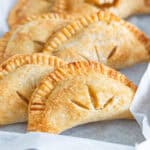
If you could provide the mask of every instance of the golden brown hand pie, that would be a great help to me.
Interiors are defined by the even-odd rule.
[[[40,15],[51,12],[56,12],[57,10],[57,12],[61,11],[62,0],[18,0],[17,4],[14,7],[11,11],[8,18],[8,23],[10,27],[12,27],[17,24],[21,24],[19,23],[21,22],[27,17],[29,17],[33,15]]]
[[[34,15],[39,15],[50,12],[63,13],[70,14],[75,14],[77,18],[78,17],[81,17],[79,16],[84,15],[98,11],[98,10],[99,9],[94,6],[84,2],[83,0],[19,0],[15,7],[13,9],[10,13],[8,20],[9,26],[12,27],[17,24],[19,24],[27,17]]]
[[[101,11],[100,12],[81,18],[72,22],[68,24],[64,27],[59,30],[49,38],[48,42],[46,43],[44,51],[51,53],[53,55],[58,56],[65,60],[69,61],[76,61],[78,56],[80,61],[80,58],[88,60],[101,62],[114,68],[122,68],[133,65],[140,62],[145,62],[150,60],[150,40],[143,32],[139,30],[134,26],[122,20],[110,13]],[[76,55],[75,60],[73,55],[71,54]]]
[[[14,28],[8,33],[7,38],[5,35],[2,39],[3,42],[0,42],[0,48],[3,53],[3,57],[1,60],[1,61],[6,59],[11,56],[17,54],[29,54],[37,52],[41,52],[41,51],[43,48],[44,43],[47,41],[48,37],[66,24],[70,22],[73,18],[74,17],[71,18],[66,15],[55,14],[53,13],[50,13],[42,15],[38,17],[35,16],[31,17],[30,17],[25,21],[23,25],[18,26]]]
[[[135,14],[139,14],[150,13],[150,0],[85,0],[85,1],[95,5],[97,7],[101,9],[102,10],[106,10],[111,12],[122,18],[126,18],[127,17]]]
[[[12,57],[0,65],[0,117],[0,125],[9,124],[18,122],[22,122],[27,120],[27,108],[29,101],[30,96],[38,84],[38,83],[41,79],[55,68],[60,67],[58,66],[65,65],[63,61],[56,57],[51,56],[43,54],[35,54],[29,55],[25,54],[27,55],[17,55]]]
[[[126,118],[124,119],[133,118],[129,111],[129,108],[134,96],[136,90],[136,86],[123,75],[101,64],[94,62],[75,62],[58,68],[51,73],[45,78],[41,82],[34,92],[33,92],[29,106],[28,130],[33,131],[40,131],[54,133],[59,133],[72,127],[89,122],[94,122],[94,121],[115,119]]]
[[[50,12],[62,13],[66,13],[72,15],[76,15],[74,16],[79,17],[82,15],[87,15],[96,12],[100,9],[109,11],[119,16],[120,17],[124,18],[134,14],[143,13],[150,13],[150,0],[128,0],[130,1],[124,0],[18,0],[18,2],[15,6],[10,13],[8,20],[8,22],[10,26],[11,27],[17,24],[21,24],[19,23],[26,18],[26,17],[34,15],[39,15]]]

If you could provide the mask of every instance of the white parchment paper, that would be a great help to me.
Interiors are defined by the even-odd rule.
[[[134,150],[134,148],[130,146],[125,146],[118,144],[109,143],[98,141],[86,139],[78,138],[76,138],[68,136],[55,135],[43,133],[36,133],[20,134],[12,133],[14,134],[7,133],[3,133],[2,131],[0,139],[0,146],[3,145],[3,150]]]
[[[143,77],[140,84],[136,95],[135,96],[134,100],[131,107],[131,111],[134,115],[137,121],[141,127],[143,135],[144,135],[146,139],[150,139],[150,64],[147,69],[147,70],[143,76]]]
[[[146,74],[142,80],[138,91],[131,109],[139,123],[133,120],[124,120],[108,121],[92,123],[80,126],[69,130],[61,134],[66,135],[68,137],[50,135],[48,134],[20,134],[26,132],[26,124],[19,124],[11,125],[0,127],[0,131],[6,131],[0,133],[0,145],[6,146],[4,148],[11,148],[17,144],[21,143],[22,144],[24,140],[27,145],[34,146],[29,148],[33,148],[46,149],[42,143],[43,143],[49,147],[55,146],[59,148],[66,147],[66,145],[79,149],[79,145],[82,150],[86,144],[91,143],[91,147],[89,144],[89,149],[92,149],[92,146],[95,149],[106,149],[106,148],[113,150],[113,146],[107,143],[100,142],[80,139],[72,138],[70,136],[86,138],[93,139],[100,141],[112,142],[117,143],[134,146],[137,143],[144,141],[145,139],[142,133],[144,133],[145,137],[148,138],[150,137],[150,132],[148,121],[150,119],[150,115],[148,115],[150,111],[150,80],[149,76],[150,74],[149,69]],[[14,4],[15,0],[0,0],[0,36],[4,34],[8,29],[6,20],[8,13],[10,9]],[[128,78],[138,85],[147,67],[147,63],[142,63],[144,64],[139,64],[129,68],[120,71],[125,74]],[[147,34],[150,35],[150,16],[140,16],[132,17],[128,19],[131,22],[136,25]],[[115,150],[121,149],[122,150],[133,149],[133,147],[123,147],[119,145],[113,145]],[[15,147],[20,150],[21,148],[28,149],[23,145],[19,145],[21,147]],[[144,146],[148,143],[146,142],[143,143],[140,148],[144,145]],[[51,142],[55,144],[50,145]],[[62,142],[59,143],[58,141],[64,141]],[[12,134],[11,132],[17,132]],[[85,148],[88,149],[88,147]],[[59,146],[60,143],[60,147]]]

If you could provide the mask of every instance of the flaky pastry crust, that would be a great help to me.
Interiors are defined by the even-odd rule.
[[[70,22],[73,18],[68,17],[68,15],[59,14],[53,13],[47,13],[49,14],[44,14],[39,16],[35,16],[29,17],[23,22],[22,21],[22,25],[17,26],[12,29],[7,34],[7,38],[5,35],[2,39],[3,42],[0,41],[0,46],[2,50],[3,54],[2,60],[5,60],[11,56],[17,54],[30,54],[40,52],[42,52],[43,47],[49,36],[54,33],[60,28],[64,26],[66,24]]]
[[[34,0],[19,0],[17,4],[15,6],[10,13],[8,20],[10,27],[15,26],[13,25],[19,24],[27,17],[34,15],[40,15],[44,13],[53,12],[64,14],[69,14],[72,16],[76,16],[77,18],[83,15],[88,15],[92,13],[96,12],[99,10],[104,10],[109,11],[122,18],[125,18],[132,15],[137,14],[150,13],[150,4],[149,0],[132,0],[128,1],[124,0],[48,0],[50,1],[44,0]]]
[[[141,31],[134,26],[127,22],[108,12],[100,11],[100,12],[78,19],[68,24],[64,27],[59,30],[54,34],[50,36],[45,46],[44,51],[56,56],[60,57],[65,60],[67,56],[67,61],[76,61],[78,58],[74,59],[71,52],[73,52],[80,57],[78,60],[79,62],[81,57],[88,60],[101,62],[114,68],[118,69],[133,65],[142,62],[146,62],[150,60],[150,38]],[[69,55],[70,53],[70,59]]]
[[[54,133],[59,133],[72,127],[77,125],[100,120],[104,120],[124,118],[133,118],[129,111],[129,108],[134,96],[136,90],[136,86],[123,75],[116,71],[99,63],[91,62],[79,62],[71,63],[67,65],[60,67],[43,79],[32,95],[31,100],[29,105],[28,124],[28,131],[38,131]]]
[[[12,10],[8,18],[8,22],[11,28],[12,27],[18,24],[19,24],[24,21],[24,19],[33,15],[41,15],[45,13],[54,12],[52,13],[69,14],[70,16],[74,16],[79,17],[82,15],[91,14],[89,13],[97,12],[99,9],[94,6],[84,2],[83,0],[48,0],[50,1],[44,0],[38,0],[38,4],[37,1],[37,0],[19,0],[18,2]]]
[[[11,28],[17,24],[20,24],[24,19],[33,15],[43,15],[41,14],[52,12],[53,8],[58,7],[56,6],[60,4],[57,2],[61,0],[37,0],[39,1],[35,0],[18,0],[17,4],[14,7],[10,12],[8,19],[8,23]]]
[[[42,54],[33,54],[31,55],[27,54],[25,55],[17,55],[10,58],[6,61],[1,64],[0,67],[0,103],[1,107],[0,112],[0,125],[10,124],[18,122],[23,122],[27,120],[27,107],[29,102],[30,96],[38,84],[39,81],[46,75],[55,68],[60,67],[58,66],[64,65],[64,62],[60,59],[59,58],[48,55]]]

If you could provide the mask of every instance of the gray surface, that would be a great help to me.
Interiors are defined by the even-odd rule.
[[[77,137],[81,137],[93,139],[104,141],[112,142],[115,143],[119,143],[127,145],[135,145],[135,143],[138,143],[144,140],[144,138],[141,134],[141,132],[139,126],[135,121],[127,120],[117,120],[113,121],[109,121],[99,122],[83,125],[69,130],[63,133],[63,135],[69,135]]]
[[[84,125],[76,127],[62,133],[62,135],[66,135],[75,137],[79,137],[93,139],[110,142],[123,144],[128,145],[135,145],[135,144],[143,141],[144,139],[144,138],[141,133],[141,131],[138,124],[133,120],[116,120],[114,121],[109,121],[97,122]],[[26,124],[25,124],[21,123],[23,124],[18,124],[5,126],[0,128],[0,130],[4,131],[25,133],[26,131]]]
[[[131,17],[127,20],[130,22],[134,24],[144,32],[149,35],[150,35],[150,15],[140,15],[138,16]]]

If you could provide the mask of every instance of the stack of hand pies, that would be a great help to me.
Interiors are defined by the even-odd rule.
[[[54,133],[60,133],[74,126],[90,122],[115,119],[129,119],[133,118],[129,110],[129,108],[134,97],[137,87],[123,75],[113,69],[119,69],[133,65],[142,62],[149,62],[150,58],[150,38],[137,28],[119,17],[124,18],[137,13],[150,13],[150,0],[56,0],[18,0],[17,4],[10,12],[8,19],[8,23],[10,27],[10,31],[3,36],[0,40],[0,125],[3,125],[27,121],[28,123],[28,131],[38,131]]]

